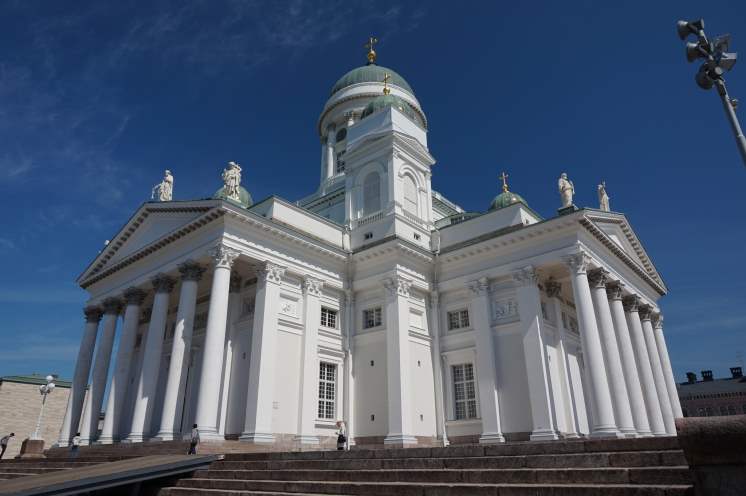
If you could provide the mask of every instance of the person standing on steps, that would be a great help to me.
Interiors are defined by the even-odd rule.
[[[191,433],[190,446],[188,454],[197,454],[197,446],[200,441],[200,437],[198,428],[197,424],[193,424],[193,427]]]
[[[80,434],[79,432],[76,432],[75,436],[72,438],[70,448],[70,454],[72,458],[77,458],[79,452],[79,448],[81,439]]]
[[[0,438],[0,458],[1,460],[7,448],[9,442],[11,438],[15,436],[15,434],[11,432],[10,434]]]
[[[339,420],[336,422],[337,430],[337,450],[344,450],[347,442],[345,426],[344,421]]]

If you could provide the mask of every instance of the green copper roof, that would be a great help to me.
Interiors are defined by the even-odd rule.
[[[405,79],[393,70],[373,64],[370,64],[365,66],[359,67],[352,70],[347,73],[338,80],[333,87],[331,93],[332,95],[342,89],[358,83],[375,82],[382,84],[385,74],[390,75],[389,84],[399,87],[414,95],[414,93],[412,89]]]
[[[24,375],[6,376],[0,377],[0,382],[7,382],[27,384],[38,385],[43,385],[47,384],[46,379],[46,375],[32,374],[28,375]],[[56,387],[71,388],[71,382],[66,380],[60,379],[54,374],[52,374],[55,378],[54,382]]]
[[[495,197],[493,201],[491,202],[489,210],[494,210],[506,207],[517,203],[521,203],[528,206],[525,200],[519,195],[515,193],[509,191],[505,191]]]
[[[382,95],[373,99],[365,108],[362,113],[361,119],[363,119],[379,110],[390,106],[399,110],[413,120],[416,120],[416,113],[410,104],[403,99],[395,95],[390,94],[386,95]]]
[[[213,196],[214,199],[220,199],[232,202],[237,204],[245,208],[250,208],[253,204],[253,200],[251,196],[246,189],[239,185],[239,200],[237,201],[227,196],[224,191],[224,187],[219,189]]]

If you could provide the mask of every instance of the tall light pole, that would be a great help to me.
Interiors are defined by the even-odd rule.
[[[42,403],[37,422],[35,431],[30,438],[32,440],[41,440],[43,439],[40,434],[45,404],[48,393],[49,394],[53,391],[55,387],[54,378],[52,375],[47,375],[46,380],[47,384],[39,386],[39,390],[42,397]]]
[[[737,99],[732,99],[728,94],[723,76],[726,71],[730,71],[737,61],[737,54],[728,52],[730,40],[730,35],[726,34],[709,41],[704,31],[704,19],[694,21],[677,21],[677,30],[679,37],[684,40],[691,36],[696,36],[697,42],[686,42],[686,54],[688,62],[693,62],[698,59],[705,59],[695,77],[696,82],[700,88],[708,90],[715,86],[721,99],[727,117],[731,126],[745,166],[746,166],[746,141],[735,112],[738,103]]]

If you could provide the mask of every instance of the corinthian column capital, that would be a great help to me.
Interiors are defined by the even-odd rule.
[[[535,267],[529,265],[514,271],[511,274],[513,281],[522,286],[536,285],[538,277]]]
[[[158,273],[150,280],[156,293],[169,293],[172,291],[176,281],[171,277],[162,273]]]
[[[599,289],[605,289],[608,278],[608,271],[602,268],[597,268],[591,270],[587,272],[590,286]]]
[[[303,293],[314,296],[319,296],[324,283],[323,281],[312,277],[304,277],[302,286],[303,290]]]
[[[269,262],[265,262],[265,263],[256,268],[257,280],[263,282],[273,282],[279,284],[281,281],[286,269],[285,267]]]
[[[87,322],[99,322],[103,314],[102,308],[98,306],[89,306],[84,308],[84,314]]]
[[[486,295],[489,290],[489,283],[487,278],[484,277],[477,280],[471,281],[466,284],[467,289],[471,292],[472,296],[477,296]]]
[[[216,268],[226,268],[230,269],[233,265],[235,259],[239,256],[239,252],[225,246],[225,245],[220,244],[209,250],[208,254],[212,257]]]
[[[564,256],[562,259],[565,264],[570,270],[573,274],[577,275],[586,274],[587,268],[591,260],[590,256],[586,252],[581,250],[579,252]]]
[[[629,295],[624,297],[622,301],[625,312],[637,312],[640,305],[640,301],[639,296],[635,295]]]
[[[653,327],[656,329],[662,329],[664,320],[664,317],[662,313],[653,313],[652,316]]]
[[[606,288],[607,296],[611,301],[621,300],[624,287],[624,284],[618,281],[615,281],[608,284]]]
[[[653,308],[648,305],[640,305],[638,309],[639,314],[641,321],[647,321],[651,320],[652,313],[652,309]]]
[[[124,291],[123,296],[125,301],[127,305],[141,305],[147,295],[146,291],[136,287],[130,287]]]
[[[383,280],[383,284],[389,296],[392,297],[400,296],[405,297],[410,297],[410,289],[412,282],[400,276],[395,277],[387,278]]]
[[[105,314],[116,315],[120,313],[122,308],[122,303],[121,299],[112,297],[104,300],[102,304],[103,309]]]
[[[194,281],[198,282],[201,278],[205,270],[202,266],[192,260],[188,260],[178,266],[182,281]]]

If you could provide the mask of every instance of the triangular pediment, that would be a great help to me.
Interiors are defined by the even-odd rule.
[[[144,249],[165,238],[173,235],[194,223],[219,205],[220,201],[208,201],[147,203],[143,204],[115,236],[98,255],[79,278],[79,282],[85,281],[91,277],[102,272]]]
[[[627,258],[638,267],[658,285],[665,293],[666,289],[665,284],[657,270],[625,216],[621,214],[601,212],[586,215],[585,218],[588,223],[587,227],[592,227],[591,231],[598,237],[602,238],[613,251],[619,250]]]

